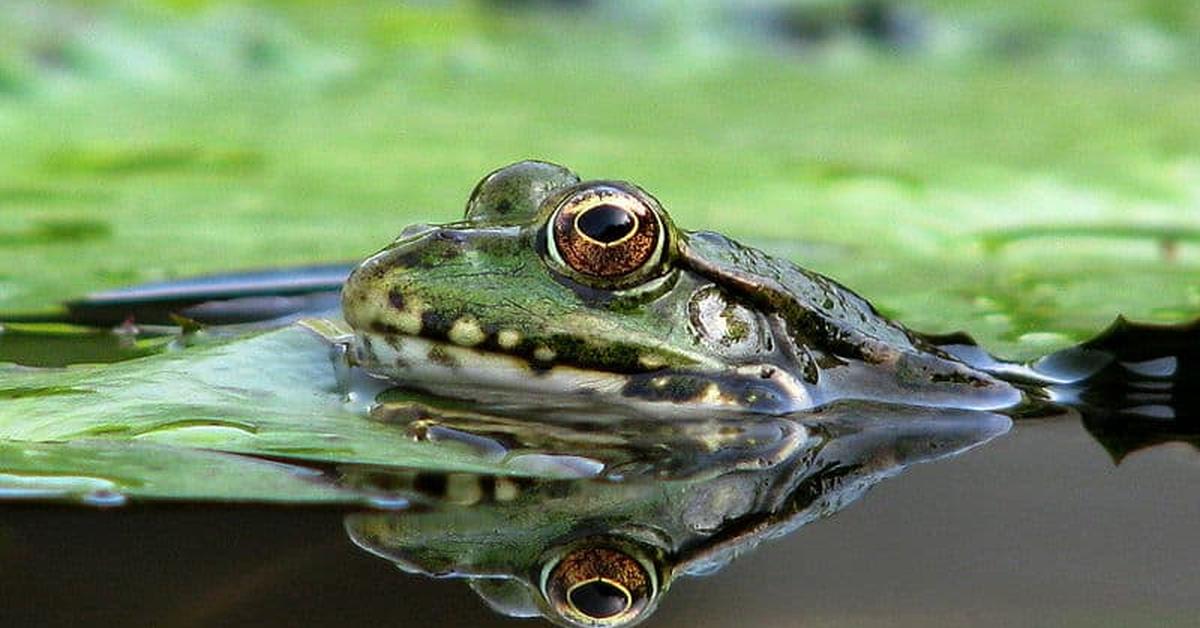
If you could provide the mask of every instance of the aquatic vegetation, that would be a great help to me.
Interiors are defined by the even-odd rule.
[[[1071,3],[803,3],[785,11],[766,3],[698,2],[684,21],[671,2],[563,2],[561,11],[513,10],[498,1],[315,3],[185,0],[40,3],[18,0],[0,7],[0,313],[43,313],[89,292],[210,272],[357,260],[387,244],[403,225],[456,217],[480,172],[523,157],[548,159],[652,188],[680,225],[716,231],[849,284],[890,318],[925,332],[967,331],[997,355],[1020,361],[1091,338],[1120,314],[1142,321],[1180,322],[1200,313],[1200,127],[1195,3],[1168,0]],[[210,329],[179,318],[172,329],[114,319],[111,334],[62,325],[12,324],[1,330],[0,370],[0,500],[104,507],[154,503],[305,505],[353,510],[345,525],[355,544],[411,572],[467,578],[475,592],[500,612],[584,625],[597,617],[622,625],[645,618],[678,575],[710,573],[752,546],[844,509],[878,482],[920,462],[952,456],[1007,431],[1009,419],[985,412],[837,402],[808,415],[732,421],[693,416],[671,426],[598,411],[582,423],[557,414],[488,407],[392,389],[346,363],[345,328],[325,320],[271,331]],[[1019,554],[1032,535],[1000,530],[1040,509],[1078,510],[1105,556],[1121,556],[1102,526],[1162,530],[1153,495],[1193,504],[1175,467],[1140,476],[1130,454],[1162,443],[1198,443],[1192,390],[1169,380],[1196,357],[1137,356],[1153,339],[1115,333],[1044,369],[1096,368],[1099,385],[1046,387],[1045,397],[1078,410],[1103,469],[1061,463],[1063,438],[1048,446],[1041,436],[1067,423],[1023,423],[1029,459],[990,476],[960,465],[942,492],[912,493],[881,537],[924,510],[944,511],[949,490],[978,512],[953,534],[975,572],[1035,556],[1052,556],[1054,578],[1009,577],[1038,588],[1101,564],[1052,551]],[[956,547],[935,519],[930,537],[897,578],[886,579],[891,540],[851,576],[855,602],[836,609],[839,624],[876,575],[898,597],[918,562]],[[790,563],[786,598],[816,600],[844,557],[872,540],[861,536],[845,547],[804,548],[821,563],[808,580]],[[1195,601],[1183,572],[1141,535],[1133,544],[1156,562],[1129,579]],[[1101,444],[1135,489],[1091,500],[1062,477],[1112,471]],[[1093,515],[1093,504],[1151,504],[1153,529]],[[1020,508],[994,485],[1051,492],[1047,503]],[[654,393],[678,399],[706,391],[680,378]],[[1002,540],[989,562],[964,527]],[[734,311],[721,328],[734,345],[748,328]],[[453,334],[466,345],[483,332],[464,318]],[[1054,596],[1029,588],[1010,595],[1024,603]],[[456,357],[442,348],[423,356],[445,367]],[[609,365],[662,355],[605,355]],[[530,358],[549,363],[549,347],[529,347]],[[0,527],[0,551],[21,542]],[[915,580],[908,599],[933,591]],[[1137,344],[1121,361],[1109,349]],[[1117,621],[1106,597],[1101,620]]]

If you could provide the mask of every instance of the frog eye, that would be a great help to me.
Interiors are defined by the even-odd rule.
[[[610,627],[623,626],[637,621],[649,606],[656,593],[656,584],[651,573],[642,563],[623,551],[604,545],[578,548],[566,554],[556,563],[549,566],[542,585],[543,593],[553,612],[570,625],[589,627]]]
[[[667,231],[653,200],[613,184],[591,185],[565,197],[554,210],[547,225],[547,250],[555,262],[588,283],[599,283],[614,287],[626,286],[639,280],[654,270],[663,259],[666,248]]]

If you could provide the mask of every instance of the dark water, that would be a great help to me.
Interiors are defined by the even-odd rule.
[[[1173,444],[1133,453],[1118,466],[1076,421],[1019,422],[1012,432],[957,458],[917,466],[876,486],[866,497],[835,516],[764,545],[711,577],[678,579],[647,626],[1163,626],[1200,626],[1200,455],[1189,445]],[[530,620],[505,619],[491,612],[460,580],[427,578],[403,573],[348,541],[339,511],[197,508],[120,509],[105,511],[8,505],[0,521],[0,626],[228,626],[278,624],[343,626],[357,624],[408,626],[536,625]]]
[[[1195,385],[1198,326],[1152,327],[1118,324],[1097,339],[1039,362],[1041,370],[990,364],[1019,378],[1050,376],[1059,384],[1028,388],[1033,403],[1010,409],[1016,420],[987,412],[839,402],[793,417],[759,417],[689,432],[691,425],[608,421],[598,433],[620,443],[605,448],[586,427],[512,430],[497,418],[439,414],[440,429],[541,451],[585,451],[624,481],[507,480],[468,478],[348,465],[323,469],[339,485],[412,497],[412,510],[372,515],[335,510],[207,506],[139,506],[107,510],[6,504],[0,512],[0,626],[421,625],[530,625],[495,613],[460,579],[405,574],[376,554],[392,556],[421,571],[554,580],[558,557],[600,541],[626,550],[667,582],[669,570],[691,569],[732,552],[743,555],[712,576],[675,578],[647,626],[1200,626],[1200,458]],[[121,339],[99,333],[67,356],[134,357]],[[21,353],[44,354],[58,348],[19,334],[6,337],[5,359],[31,364]],[[946,341],[965,360],[990,360],[971,345]],[[811,521],[789,535],[753,545],[796,522]]]

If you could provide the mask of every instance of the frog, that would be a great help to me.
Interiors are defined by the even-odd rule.
[[[413,574],[464,579],[493,610],[511,617],[540,617],[569,628],[621,628],[643,622],[655,612],[674,582],[686,576],[709,576],[761,544],[785,536],[849,507],[879,483],[915,465],[956,457],[1009,431],[1011,419],[991,412],[846,401],[790,418],[805,425],[811,437],[768,468],[741,468],[713,465],[718,471],[643,482],[436,473],[346,464],[338,471],[340,484],[413,504],[408,511],[355,513],[345,517],[345,529],[356,546]]]
[[[980,410],[1011,407],[1023,400],[1022,388],[972,365],[878,312],[868,301],[830,278],[713,232],[679,229],[657,198],[633,183],[615,180],[584,180],[563,165],[527,159],[487,173],[470,194],[462,220],[443,224],[417,224],[405,228],[393,242],[355,267],[342,286],[342,315],[353,332],[351,358],[355,365],[378,377],[439,395],[489,403],[529,403],[558,408],[581,404],[625,407],[666,417],[730,411],[782,416],[846,399]]]

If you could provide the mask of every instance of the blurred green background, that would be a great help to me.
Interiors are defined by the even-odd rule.
[[[474,182],[489,170],[520,158],[564,162],[586,177],[631,179],[657,195],[682,227],[718,230],[837,278],[910,326],[927,331],[966,329],[1003,356],[1029,357],[1091,336],[1120,313],[1144,320],[1179,321],[1200,313],[1200,5],[1189,0],[1013,1],[1001,4],[972,1],[554,1],[296,2],[174,1],[44,2],[8,0],[0,9],[0,311],[43,309],[90,290],[212,271],[364,257],[412,222],[455,220]]]

